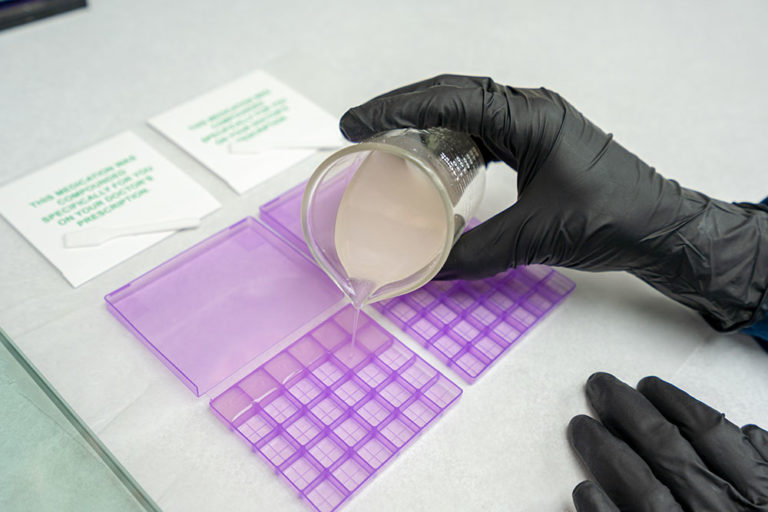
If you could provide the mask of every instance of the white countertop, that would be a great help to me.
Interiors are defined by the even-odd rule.
[[[760,0],[732,2],[677,1],[499,2],[274,2],[178,0],[94,1],[89,8],[0,33],[0,185],[121,131],[132,129],[214,194],[224,205],[196,230],[178,233],[75,290],[5,220],[0,221],[0,324],[164,510],[308,510],[279,479],[208,411],[207,399],[196,399],[167,369],[106,311],[102,296],[221,228],[257,211],[259,205],[308,176],[324,155],[313,157],[242,196],[144,123],[147,118],[257,68],[265,68],[336,115],[377,93],[442,72],[488,75],[505,84],[551,87],[666,176],[722,199],[758,201],[767,194],[765,151],[768,129],[768,4]],[[344,511],[406,511],[571,510],[570,491],[585,475],[565,440],[565,426],[573,415],[587,411],[582,386],[592,371],[608,371],[631,383],[650,373],[668,379],[725,412],[734,422],[768,425],[768,356],[746,336],[714,334],[699,318],[628,275],[566,272],[578,285],[567,301],[472,386],[461,384],[465,393],[454,407],[346,505]],[[482,214],[487,216],[514,201],[514,172],[495,164]],[[404,340],[432,363],[440,364],[412,340]]]

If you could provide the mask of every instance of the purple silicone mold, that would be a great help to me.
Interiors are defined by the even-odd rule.
[[[513,344],[567,296],[576,285],[568,278],[546,266],[534,265],[510,270],[495,277],[479,281],[430,282],[419,290],[372,306],[415,338],[430,351],[435,354],[469,383],[473,382]],[[262,206],[259,215],[266,224],[310,258],[310,253],[303,239],[300,214],[303,191],[306,184],[302,183]],[[474,220],[468,224],[473,227],[478,223]]]
[[[213,411],[281,475],[319,512],[332,512],[343,503],[460,396],[460,388],[414,353],[361,311],[355,345],[351,343],[352,307],[346,306],[211,401]]]

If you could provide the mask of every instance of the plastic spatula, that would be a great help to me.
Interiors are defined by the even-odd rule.
[[[66,233],[63,237],[64,246],[68,248],[91,247],[98,246],[112,239],[125,236],[183,229],[193,228],[200,225],[200,218],[181,218],[170,220],[141,224],[122,226],[98,227],[92,227],[77,231]]]

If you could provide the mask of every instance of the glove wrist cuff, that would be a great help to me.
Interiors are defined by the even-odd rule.
[[[714,329],[723,332],[745,328],[763,319],[768,313],[768,206],[752,204],[730,204],[708,198],[703,209],[691,220],[680,227],[670,239],[661,246],[653,258],[656,263],[630,272],[671,298],[698,311]]]

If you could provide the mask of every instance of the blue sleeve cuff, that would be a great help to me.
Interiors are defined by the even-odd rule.
[[[751,335],[760,346],[768,353],[768,316],[762,319],[762,320],[751,326],[741,330],[742,333]],[[763,204],[768,205],[768,196],[760,203]]]
[[[741,332],[752,336],[758,344],[760,344],[762,348],[768,352],[768,317],[767,317],[753,325],[742,330]]]

